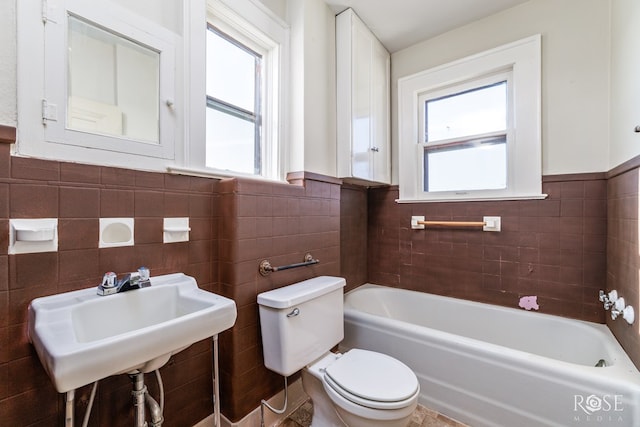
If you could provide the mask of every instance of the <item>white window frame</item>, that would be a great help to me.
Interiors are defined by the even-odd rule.
[[[478,200],[540,199],[547,196],[542,194],[541,125],[541,35],[537,35],[421,72],[398,80],[399,166],[399,202],[467,201]],[[498,73],[510,73],[513,96],[513,104],[507,130],[507,188],[502,190],[449,191],[431,192],[424,191],[424,104],[424,100],[431,94],[441,90],[446,92],[452,88],[482,86],[485,78]]]
[[[262,176],[237,172],[210,168],[205,167],[206,151],[206,113],[205,92],[206,58],[204,58],[206,34],[206,22],[202,22],[191,33],[190,52],[192,68],[189,74],[189,85],[190,99],[187,117],[189,121],[184,167],[177,166],[169,168],[171,172],[220,177],[229,177],[238,176],[281,181],[285,179],[284,172],[284,155],[288,146],[288,135],[282,119],[287,113],[287,91],[289,51],[289,27],[265,7],[250,0],[235,0],[231,1],[207,0],[206,13],[206,20],[221,30],[247,43],[262,46],[263,58],[264,90],[262,116],[262,131],[263,135],[262,152]],[[191,27],[197,25],[192,18]],[[199,15],[195,12],[194,19]]]
[[[180,54],[180,36],[145,18],[109,1],[59,0],[54,3],[37,0],[21,0],[18,4],[18,78],[18,140],[13,152],[17,155],[65,161],[153,170],[166,170],[167,165],[174,162],[176,157],[175,142],[176,136],[181,128],[181,117],[176,112],[182,104],[182,97],[174,90],[179,76],[176,72],[176,59]],[[123,137],[99,135],[66,128],[67,90],[67,11],[160,52],[159,143],[148,143]]]

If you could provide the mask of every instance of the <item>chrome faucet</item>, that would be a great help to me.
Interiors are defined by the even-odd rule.
[[[117,275],[113,272],[107,272],[103,277],[102,283],[97,287],[97,294],[103,296],[119,293],[151,286],[149,275],[149,269],[146,267],[140,267],[137,272],[133,272],[125,274],[122,279],[118,280]]]

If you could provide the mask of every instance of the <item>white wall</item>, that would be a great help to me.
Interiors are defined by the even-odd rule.
[[[258,0],[265,6],[270,10],[277,16],[282,20],[286,22],[287,20],[287,0]]]
[[[290,127],[291,149],[289,158],[288,171],[309,171],[332,176],[336,175],[335,72],[335,15],[322,0],[288,0],[288,20],[291,26],[291,110]]]
[[[170,30],[179,35],[182,35],[183,29],[183,0],[163,0],[159,2],[156,0],[111,0],[139,15],[147,18],[159,25]]]
[[[633,127],[640,123],[639,92],[640,58],[637,54],[640,42],[640,3],[636,0],[532,0],[527,3],[395,53],[392,59],[392,135],[394,147],[393,159],[397,159],[396,84],[399,77],[536,33],[543,34],[543,174],[605,171],[635,156],[640,154],[640,134],[633,133]],[[292,100],[290,126],[292,146],[289,170],[306,170],[331,175],[335,174],[335,95],[333,14],[322,0],[260,0],[278,16],[287,18],[292,27]],[[1,125],[16,126],[16,73],[15,0],[0,0],[0,119]],[[611,128],[609,128],[609,70],[611,57]],[[397,182],[397,160],[393,164],[395,182]],[[612,6],[611,37],[609,22],[610,2]],[[614,48],[609,48],[610,36]]]
[[[397,79],[411,74],[538,33],[542,34],[542,70],[543,74],[542,101],[543,175],[607,171],[609,167],[608,156],[609,122],[609,1],[597,0],[532,0],[523,4],[392,54],[392,125],[393,159],[397,158]],[[397,159],[392,163],[394,182],[397,182]]]
[[[634,132],[634,128],[640,124],[640,3],[636,0],[613,0],[612,5],[612,19],[611,82],[611,132],[609,158],[609,168],[611,169],[628,160],[640,154],[640,133]]]
[[[0,125],[3,125],[15,127],[17,122],[16,113],[16,24],[16,0],[0,0],[0,43]]]

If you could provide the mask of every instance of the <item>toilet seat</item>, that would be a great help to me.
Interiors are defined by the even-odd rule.
[[[360,349],[354,349],[347,352],[324,369],[323,381],[334,391],[344,398],[356,404],[375,409],[396,409],[403,408],[411,404],[419,391],[419,386],[417,378],[411,369],[403,363],[396,359],[384,354]]]

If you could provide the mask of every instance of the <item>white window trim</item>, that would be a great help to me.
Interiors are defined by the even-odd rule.
[[[18,138],[13,150],[13,155],[147,170],[164,170],[176,160],[175,141],[182,130],[182,118],[175,111],[180,111],[183,101],[180,91],[174,91],[175,84],[180,81],[179,72],[171,73],[168,84],[160,93],[161,125],[160,144],[147,144],[151,151],[136,149],[124,152],[82,146],[80,142],[84,137],[100,139],[105,137],[66,129],[66,83],[55,90],[58,98],[62,92],[64,99],[52,101],[57,105],[58,124],[47,129],[43,123],[43,99],[49,95],[52,85],[45,82],[51,81],[50,70],[45,69],[47,56],[56,54],[45,49],[45,25],[55,25],[49,22],[43,24],[45,14],[47,21],[58,21],[57,25],[66,26],[66,9],[92,21],[130,37],[157,46],[162,46],[164,58],[161,54],[161,67],[166,66],[164,72],[175,67],[175,59],[181,56],[181,44],[179,36],[140,16],[114,3],[103,1],[89,4],[82,0],[66,0],[54,5],[38,0],[21,0],[17,5],[18,71],[17,91],[18,95]],[[112,140],[128,140],[113,136]],[[59,55],[65,62],[67,55]],[[57,126],[57,130],[50,132]]]
[[[547,197],[541,191],[542,166],[541,151],[541,35],[537,35],[402,78],[398,80],[399,166],[399,183],[400,190],[398,202],[404,203],[419,202],[487,200],[539,199]],[[512,70],[515,93],[514,106],[514,118],[517,124],[513,129],[513,140],[507,149],[509,158],[507,188],[503,190],[490,190],[462,192],[438,192],[431,193],[423,191],[424,146],[420,131],[419,99],[424,93],[474,80],[502,71]]]
[[[191,11],[191,32],[187,41],[189,61],[191,65],[187,87],[190,94],[187,117],[188,122],[185,149],[185,162],[183,166],[170,167],[168,171],[176,173],[193,173],[201,176],[224,177],[235,176],[284,181],[284,155],[288,148],[288,134],[283,118],[287,116],[288,106],[287,88],[289,55],[289,26],[259,3],[249,0],[235,0],[231,1],[207,0],[206,10],[196,9]],[[245,37],[270,48],[270,52],[263,59],[265,77],[265,104],[263,110],[263,133],[265,143],[263,149],[263,176],[250,175],[205,167],[206,115],[206,105],[203,100],[206,92],[205,83],[206,59],[203,55],[206,50],[206,30],[205,19],[222,30],[233,28],[233,33],[241,33]]]

